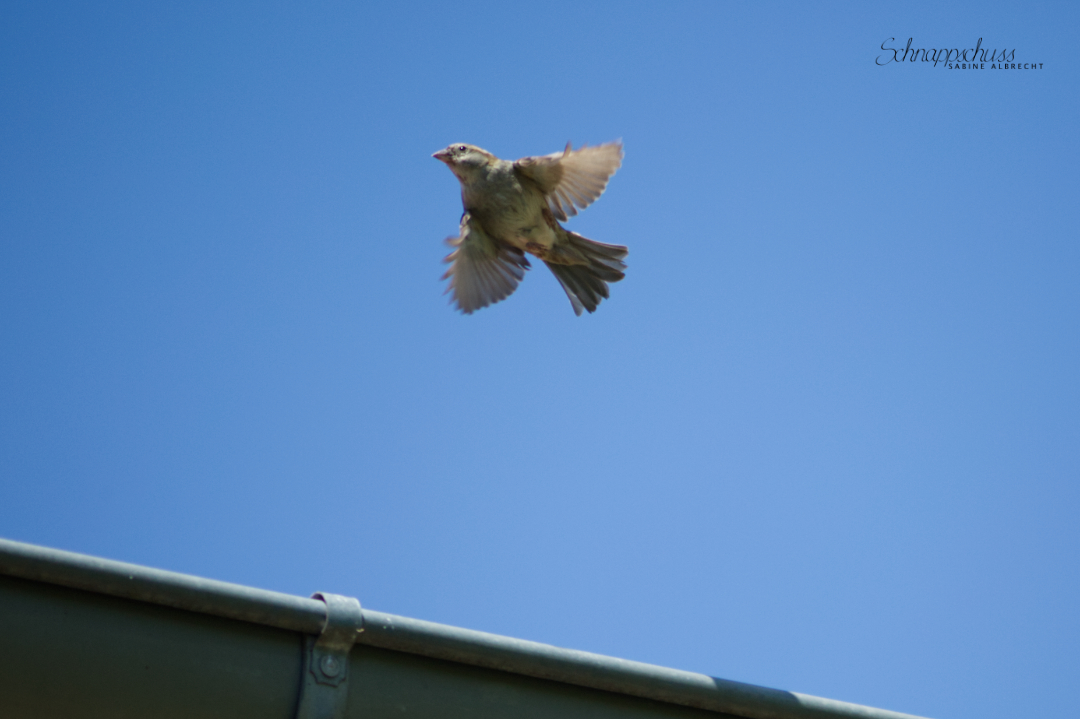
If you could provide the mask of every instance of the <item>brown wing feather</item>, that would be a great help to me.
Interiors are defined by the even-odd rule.
[[[564,221],[589,205],[603,193],[609,179],[621,165],[623,154],[621,141],[590,147],[584,147],[572,152],[569,142],[563,152],[542,156],[522,158],[514,163],[515,169],[522,175],[533,181],[545,195],[552,213],[560,220]]]
[[[463,313],[470,314],[478,309],[500,301],[513,293],[529,267],[529,262],[521,250],[498,242],[486,234],[477,222],[467,212],[462,218],[458,238],[448,238],[447,243],[455,248],[444,260],[452,264],[442,278],[450,280],[446,291],[452,294],[452,300]]]

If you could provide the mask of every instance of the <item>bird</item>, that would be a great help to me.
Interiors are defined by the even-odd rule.
[[[460,182],[463,208],[458,237],[449,237],[446,242],[455,249],[443,260],[451,265],[442,278],[450,280],[446,292],[451,294],[451,301],[464,315],[500,301],[514,292],[530,265],[526,253],[541,259],[553,273],[565,291],[576,315],[594,312],[602,299],[609,297],[608,283],[623,280],[628,247],[593,241],[559,225],[600,197],[624,157],[621,141],[572,149],[570,141],[562,152],[507,161],[472,144],[452,144],[431,155],[447,165]]]

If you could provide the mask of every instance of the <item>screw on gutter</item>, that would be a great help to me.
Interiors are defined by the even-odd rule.
[[[328,655],[324,655],[320,661],[320,668],[326,677],[337,677],[341,670],[341,665],[335,657]]]

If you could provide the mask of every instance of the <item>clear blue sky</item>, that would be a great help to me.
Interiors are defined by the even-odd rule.
[[[379,11],[370,3],[4,3],[0,31],[0,536],[304,595],[320,590],[354,595],[374,609],[944,719],[1072,715],[1080,671],[1080,151],[1080,11],[1071,3],[730,4],[424,4]],[[446,305],[440,263],[461,212],[457,181],[430,153],[459,140],[510,158],[622,138],[627,157],[602,198],[567,226],[591,238],[630,246],[628,276],[594,315],[576,318],[553,276],[536,267],[511,299],[465,318]],[[1039,70],[951,70],[931,63],[875,64],[889,37],[899,46],[1009,50]]]

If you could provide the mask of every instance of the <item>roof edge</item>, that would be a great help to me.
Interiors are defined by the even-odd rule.
[[[363,628],[356,643],[594,689],[756,719],[921,719],[907,714],[710,677],[699,674],[414,619],[363,609]],[[23,543],[0,538],[0,574],[65,587],[315,635],[321,632],[326,622],[326,606],[322,601]]]

